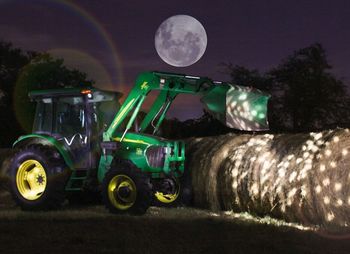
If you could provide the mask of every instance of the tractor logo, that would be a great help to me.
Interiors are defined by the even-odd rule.
[[[141,90],[145,90],[149,88],[148,82],[146,81],[145,80],[141,86]]]
[[[137,156],[138,155],[142,155],[142,149],[141,148],[137,148],[136,151]]]

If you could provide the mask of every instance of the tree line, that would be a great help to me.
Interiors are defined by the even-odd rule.
[[[257,70],[228,63],[222,64],[223,70],[228,76],[232,84],[257,88],[272,94],[269,104],[269,111],[270,132],[278,133],[283,132],[303,132],[316,131],[341,127],[350,127],[350,98],[345,83],[331,72],[332,68],[328,61],[326,51],[319,42],[295,51],[284,59],[275,67],[263,73]],[[66,68],[63,59],[57,59],[46,53],[24,51],[15,47],[9,42],[0,41],[0,147],[9,147],[18,136],[30,131],[33,120],[34,105],[30,103],[27,95],[30,90],[69,87],[84,87],[93,85],[95,81],[87,79],[87,75],[79,70]],[[169,138],[184,138],[194,136],[212,136],[235,131],[224,126],[204,111],[202,116],[197,119],[190,119],[182,122],[175,118],[165,120],[160,135]]]
[[[87,74],[75,69],[70,69],[65,66],[63,59],[57,59],[47,53],[43,53],[23,50],[15,47],[10,42],[0,41],[0,147],[10,147],[17,137],[23,134],[31,131],[33,120],[35,105],[29,101],[28,92],[32,90],[71,87],[84,87],[93,85],[93,81],[87,79]]]
[[[350,97],[345,82],[335,76],[332,72],[332,67],[328,61],[326,51],[319,42],[295,51],[290,55],[283,59],[279,65],[263,73],[259,72],[258,70],[236,65],[229,63],[222,64],[223,70],[230,78],[231,83],[238,85],[257,88],[267,92],[272,95],[268,107],[268,117],[270,125],[270,132],[275,133],[291,133],[319,131],[327,129],[334,129],[340,127],[350,127]],[[205,112],[201,118],[180,122],[176,119],[172,119],[167,123],[170,129],[175,129],[176,133],[168,133],[167,136],[175,136],[179,138],[189,137],[198,135],[203,136],[219,135],[234,131],[221,125],[218,121],[212,118],[208,113]],[[177,128],[170,127],[179,125]]]

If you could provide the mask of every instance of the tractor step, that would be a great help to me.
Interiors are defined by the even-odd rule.
[[[79,191],[81,190],[86,179],[88,174],[88,171],[86,170],[74,170],[71,175],[66,186],[65,190],[68,191]]]

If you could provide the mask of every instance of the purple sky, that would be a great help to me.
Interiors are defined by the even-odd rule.
[[[16,46],[29,50],[48,51],[67,58],[69,65],[82,69],[97,81],[98,85],[106,87],[105,83],[111,82],[114,90],[124,90],[132,85],[137,73],[149,70],[169,71],[210,77],[217,80],[227,80],[229,77],[219,72],[220,62],[229,62],[264,71],[278,64],[284,58],[295,50],[319,41],[326,48],[329,60],[334,68],[334,73],[348,84],[350,64],[350,2],[345,0],[324,1],[320,0],[299,1],[285,0],[261,0],[191,1],[187,0],[163,1],[76,0],[72,1],[50,0],[0,0],[0,39],[11,41]],[[202,23],[206,30],[208,38],[208,44],[205,55],[192,66],[183,68],[171,67],[161,60],[154,47],[154,36],[158,27],[166,18],[177,14],[186,14],[194,17]],[[176,116],[187,117],[200,114],[197,106],[187,97],[178,103],[181,111],[171,113]],[[119,63],[113,52],[113,46],[119,57]],[[124,76],[123,85],[120,74]],[[188,107],[194,108],[188,111]]]

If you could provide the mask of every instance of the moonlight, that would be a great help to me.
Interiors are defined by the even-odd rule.
[[[155,35],[155,47],[157,52],[161,59],[170,65],[178,67],[184,67],[192,65],[202,57],[206,49],[207,43],[207,37],[205,29],[199,21],[192,17],[187,15],[176,15],[165,20],[159,27]]]

